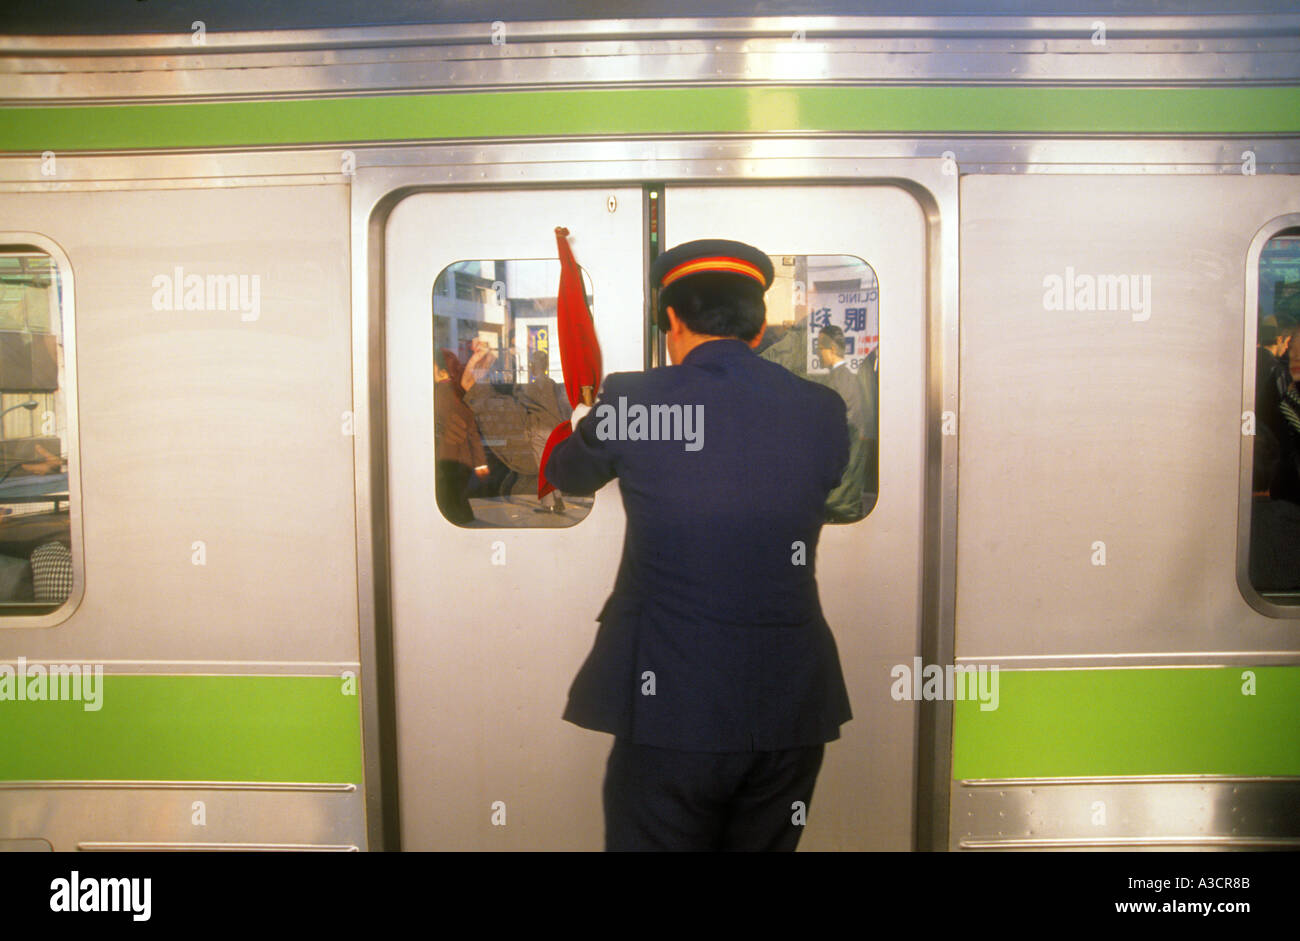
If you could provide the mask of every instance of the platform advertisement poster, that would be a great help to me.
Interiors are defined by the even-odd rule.
[[[549,362],[550,356],[550,347],[549,343],[550,333],[550,328],[548,324],[528,325],[527,351],[528,355],[526,362],[532,363],[532,354],[540,351],[546,354]]]
[[[878,342],[878,288],[874,273],[860,264],[850,267],[827,269],[808,273],[812,289],[808,295],[808,373],[814,375],[823,375],[829,372],[818,353],[818,336],[826,327],[835,326],[843,331],[845,343],[844,359],[855,374]]]

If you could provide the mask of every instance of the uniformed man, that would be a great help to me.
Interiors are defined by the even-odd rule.
[[[701,240],[680,245],[657,258],[650,275],[658,292],[657,314],[673,367],[608,375],[593,409],[575,409],[575,433],[555,448],[545,471],[565,493],[590,494],[618,476],[628,525],[615,589],[601,611],[595,645],[573,684],[564,717],[575,724],[616,735],[603,784],[607,849],[794,850],[801,834],[826,744],[852,716],[834,639],[822,614],[813,566],[827,495],[839,482],[848,459],[849,439],[845,403],[832,389],[804,380],[753,353],[765,327],[764,293],[774,277],[769,258],[752,246],[725,240]]]

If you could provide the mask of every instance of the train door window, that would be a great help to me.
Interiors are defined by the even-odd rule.
[[[1300,604],[1300,229],[1286,229],[1273,237],[1263,246],[1258,267],[1258,317],[1256,356],[1255,431],[1253,442],[1251,520],[1248,569],[1251,586],[1268,600],[1280,604]]]
[[[833,388],[846,402],[850,429],[850,456],[841,482],[828,498],[825,516],[829,523],[852,523],[865,517],[875,505],[878,488],[878,361],[879,287],[875,271],[863,259],[847,255],[771,256],[775,280],[766,295],[767,325],[757,352],[800,376]]]
[[[62,323],[64,292],[59,267],[48,254],[29,249],[0,247],[0,616],[46,614],[63,604],[72,592],[74,579],[71,533],[64,347]]]
[[[565,391],[556,329],[559,259],[463,260],[449,265],[436,277],[432,301],[436,477],[435,492],[439,509],[449,521],[464,527],[564,527],[576,524],[590,512],[594,497],[569,496],[554,490],[538,498],[538,467],[551,431],[570,418],[572,410]],[[583,271],[586,302],[591,309],[593,298],[589,276]]]

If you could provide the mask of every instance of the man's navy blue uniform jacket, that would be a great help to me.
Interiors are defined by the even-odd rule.
[[[617,475],[628,520],[617,584],[601,612],[595,645],[572,685],[564,718],[583,727],[608,732],[638,744],[697,751],[773,750],[814,745],[835,739],[851,714],[835,642],[822,614],[815,578],[815,556],[827,495],[838,483],[848,459],[846,408],[839,394],[758,357],[743,340],[723,339],[701,343],[676,366],[607,376],[595,407],[550,455],[546,475],[563,493],[591,494]],[[621,410],[634,418],[637,405],[689,408],[696,440],[618,440],[611,416]],[[628,421],[627,437],[646,432]]]

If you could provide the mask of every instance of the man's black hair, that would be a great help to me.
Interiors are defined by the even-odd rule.
[[[659,295],[660,318],[666,323],[666,308],[670,306],[690,331],[703,335],[738,338],[747,342],[757,335],[765,322],[766,312],[763,287],[753,279],[746,276],[719,272],[707,272],[680,279],[662,290]]]
[[[819,347],[825,347],[833,350],[837,356],[844,356],[846,349],[846,343],[842,329],[833,325],[824,327],[819,333],[817,340]]]

